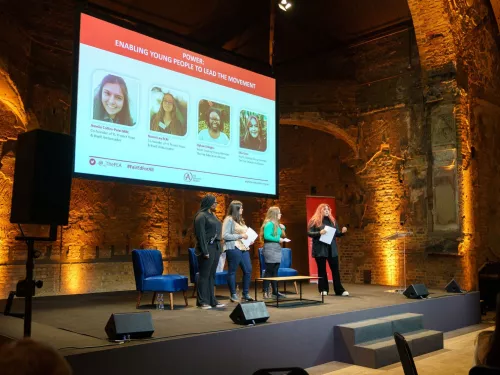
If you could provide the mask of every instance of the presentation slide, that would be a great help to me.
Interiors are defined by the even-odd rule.
[[[76,115],[72,130],[75,137],[75,175],[90,178],[108,177],[135,180],[139,183],[156,183],[175,184],[207,190],[215,189],[272,196],[277,195],[276,124],[276,82],[273,78],[213,59],[118,26],[87,14],[81,14],[78,70],[76,94],[72,101]]]

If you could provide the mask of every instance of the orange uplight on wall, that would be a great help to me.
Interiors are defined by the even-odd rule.
[[[465,290],[471,290],[476,286],[477,268],[473,261],[474,257],[473,250],[477,240],[475,237],[475,220],[473,204],[474,200],[474,196],[473,177],[474,171],[470,156],[471,143],[470,126],[470,106],[468,97],[464,90],[461,90],[460,100],[460,104],[455,107],[455,112],[459,125],[463,130],[461,133],[461,141],[463,158],[460,171],[460,201],[462,222],[461,223],[462,241],[459,246],[459,254],[462,255],[461,260],[461,267],[463,271],[463,279]]]
[[[389,144],[383,143],[379,151],[367,162],[365,166],[358,174],[362,175],[373,194],[370,210],[365,215],[369,216],[375,223],[367,226],[365,230],[374,237],[371,243],[374,247],[375,261],[379,273],[375,275],[375,283],[390,286],[399,286],[403,281],[403,267],[400,240],[382,240],[402,230],[400,226],[400,198],[404,195],[403,186],[399,181],[397,164],[402,159],[390,154]]]
[[[69,263],[62,266],[61,279],[61,292],[71,294],[78,294],[84,292],[84,287],[85,283],[84,280],[84,276],[88,277],[90,275],[84,275],[84,268],[85,264],[79,263]]]

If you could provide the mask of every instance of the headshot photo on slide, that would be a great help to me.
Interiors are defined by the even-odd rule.
[[[110,72],[102,70],[96,70],[93,75],[93,107],[92,118],[94,120],[126,126],[134,126],[137,120],[138,110],[139,81]]]
[[[254,112],[246,110],[242,110],[240,113],[240,147],[243,148],[263,152],[267,150],[267,116]]]
[[[198,132],[198,140],[201,141],[223,145],[228,145],[231,138],[230,115],[230,106],[209,100],[204,99],[199,101]]]
[[[150,129],[152,132],[156,132],[168,134],[176,136],[185,136],[187,132],[188,95],[184,93],[165,87],[159,86],[152,86],[150,93]]]

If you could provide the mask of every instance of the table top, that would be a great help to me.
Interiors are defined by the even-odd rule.
[[[309,280],[313,280],[321,278],[322,277],[314,276],[286,276],[284,277],[265,277],[257,278],[254,280],[264,281],[262,280],[275,281],[290,281]]]

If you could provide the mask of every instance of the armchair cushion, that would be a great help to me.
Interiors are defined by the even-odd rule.
[[[278,271],[278,277],[295,276],[299,275],[298,274],[298,271],[294,269],[290,268],[279,268]]]
[[[188,288],[188,278],[184,276],[180,275],[174,275],[171,274],[167,275],[153,276],[145,279],[143,285],[143,291],[171,292],[186,291]]]
[[[158,250],[140,250],[136,249],[132,251],[132,257],[134,273],[136,284],[136,290],[142,292],[146,291],[163,292],[170,292],[183,291],[188,289],[188,280],[186,276],[171,274],[163,275],[163,262],[161,252]]]
[[[298,271],[292,268],[291,269],[292,263],[292,254],[291,249],[287,248],[282,248],[282,259],[280,264],[280,268],[278,270],[278,277],[293,276],[298,275]],[[265,260],[263,254],[262,248],[259,248],[258,252],[259,256],[259,261],[261,273],[261,277],[264,277],[265,267]]]
[[[198,257],[195,254],[195,248],[188,248],[190,276],[190,283],[196,284],[198,279],[199,273]],[[220,272],[217,272],[215,278],[215,285],[223,285],[227,284],[227,279],[228,271],[224,271]]]
[[[216,286],[220,285],[224,285],[228,283],[227,282],[228,271],[220,271],[222,272],[217,272],[215,278],[215,284]]]

